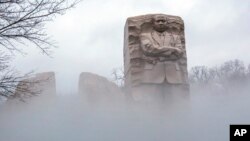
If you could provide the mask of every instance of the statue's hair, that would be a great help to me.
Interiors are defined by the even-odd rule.
[[[151,23],[153,23],[156,17],[161,16],[165,18],[168,24],[168,19],[166,15],[162,14],[156,14],[158,15],[153,15],[151,21]]]

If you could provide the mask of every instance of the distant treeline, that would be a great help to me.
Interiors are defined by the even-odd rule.
[[[246,93],[247,89],[249,88],[250,82],[250,64],[246,65],[241,61],[237,59],[233,60],[229,60],[218,66],[212,67],[202,66],[198,66],[192,67],[189,71],[189,78],[190,86],[194,88],[201,88],[204,90],[212,92],[221,93],[221,92],[225,93]]]
[[[234,60],[227,61],[222,64],[218,66],[212,67],[211,68],[206,66],[196,66],[191,68],[189,72],[189,79],[190,83],[196,83],[203,84],[214,83],[214,82],[223,84],[224,83],[228,83],[242,81],[240,82],[247,81],[250,79],[250,64],[247,66],[241,61],[237,59],[236,59]]]

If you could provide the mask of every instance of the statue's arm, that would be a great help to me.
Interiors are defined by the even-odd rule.
[[[173,38],[171,42],[170,41],[170,46],[164,47],[165,46],[161,47],[165,49],[167,50],[169,51],[167,51],[162,53],[161,56],[165,57],[169,59],[174,60],[178,59],[183,56],[184,52],[185,54],[185,49],[183,47],[180,36],[176,36],[178,35],[174,36],[173,37]]]
[[[184,50],[181,40],[181,37],[180,36],[176,36],[174,42],[174,48],[176,48],[179,53],[184,53],[185,52],[185,48]]]
[[[171,42],[169,47],[165,47],[168,48],[170,50],[171,50],[172,55],[174,55],[178,58],[184,54],[185,50],[182,45],[180,36],[174,36],[173,40]],[[163,55],[167,56],[170,54],[165,54],[165,52]]]
[[[166,46],[156,47],[154,46],[149,38],[150,37],[144,36],[146,35],[141,35],[140,38],[141,45],[142,51],[143,51],[145,55],[149,56],[153,56],[160,57],[158,56],[165,57],[173,57],[173,55],[177,57],[174,58],[178,58],[183,55],[183,54],[185,50],[182,46],[181,40],[178,36],[176,39],[175,37],[171,46]]]
[[[162,48],[158,48],[154,46],[148,37],[144,36],[140,36],[140,40],[142,51],[143,51],[145,55],[154,56],[158,56],[162,53],[167,51],[166,49]]]

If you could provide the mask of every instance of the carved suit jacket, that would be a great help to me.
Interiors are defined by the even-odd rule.
[[[179,35],[173,35],[167,32],[162,33],[166,36],[162,37],[155,31],[150,32],[152,33],[144,33],[140,35],[140,40],[141,48],[144,54],[143,58],[145,59],[144,68],[141,79],[141,83],[152,83],[159,84],[165,82],[165,81],[172,84],[177,84],[186,83],[186,79],[185,74],[180,70],[182,70],[177,58],[174,54],[164,55],[166,56],[161,56],[162,50],[160,50],[160,48],[167,47],[178,48],[182,51],[184,52],[185,51],[183,47],[182,48],[181,40]]]

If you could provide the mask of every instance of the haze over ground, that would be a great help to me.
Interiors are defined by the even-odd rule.
[[[248,89],[242,87],[242,91],[235,93],[228,93],[212,94],[208,91],[197,89],[191,93],[191,97],[188,105],[183,105],[183,103],[176,101],[174,106],[157,107],[150,105],[143,105],[120,102],[120,104],[113,105],[109,103],[103,103],[98,105],[92,104],[88,105],[83,98],[77,95],[67,95],[54,97],[52,94],[46,98],[35,97],[24,103],[6,105],[0,107],[0,141],[66,141],[71,140],[78,141],[82,140],[101,141],[139,141],[155,141],[170,140],[181,141],[185,140],[202,141],[229,141],[229,124],[250,124],[249,102],[250,98]]]
[[[244,88],[240,91],[212,94],[206,89],[192,89],[190,105],[185,108],[168,107],[167,109],[158,109],[132,106],[127,103],[110,107],[105,104],[101,107],[90,106],[85,103],[76,95],[78,79],[80,72],[90,72],[105,76],[111,79],[111,69],[123,66],[123,29],[127,17],[152,13],[161,13],[181,16],[185,23],[186,42],[189,68],[196,65],[204,65],[211,66],[220,64],[225,61],[233,59],[243,60],[246,64],[250,64],[250,56],[246,53],[250,52],[249,43],[250,2],[246,1],[224,0],[219,1],[213,0],[168,0],[157,0],[151,1],[135,0],[110,0],[106,1],[96,0],[85,0],[78,6],[47,25],[48,34],[53,36],[53,39],[57,41],[59,48],[54,49],[53,59],[43,55],[35,48],[26,48],[28,56],[16,55],[13,65],[23,73],[33,70],[38,72],[55,71],[57,79],[57,97],[36,100],[32,99],[27,103],[23,103],[17,106],[0,107],[0,141],[47,141],[90,140],[125,141],[129,140],[156,141],[164,139],[179,141],[188,140],[201,141],[229,141],[229,124],[250,124],[249,103],[249,88]]]

